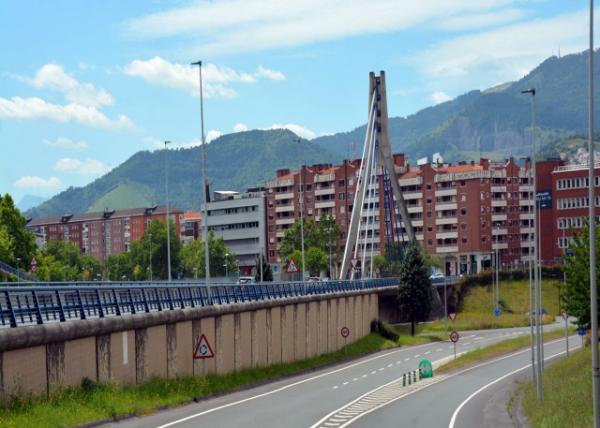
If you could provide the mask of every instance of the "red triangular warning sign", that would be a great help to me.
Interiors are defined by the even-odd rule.
[[[287,271],[289,273],[298,272],[298,270],[294,261],[293,258],[291,258],[288,264]]]
[[[195,359],[201,359],[212,358],[214,357],[214,353],[204,334],[202,334],[196,346],[193,357]]]

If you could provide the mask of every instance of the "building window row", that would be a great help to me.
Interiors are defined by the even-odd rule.
[[[583,228],[584,221],[583,217],[571,217],[569,218],[561,217],[557,219],[558,229]]]
[[[589,188],[589,177],[582,177],[578,178],[573,178],[557,179],[557,189],[559,190],[574,189]],[[600,177],[596,176],[594,181],[596,187],[600,186]]]
[[[584,208],[589,207],[589,197],[573,197],[571,198],[558,198],[558,210],[563,209]],[[600,207],[600,197],[596,195],[595,200],[595,205]]]
[[[235,230],[239,229],[258,228],[259,226],[259,222],[245,222],[243,223],[238,223],[222,225],[214,226],[209,227],[210,230],[214,231],[218,231]]]

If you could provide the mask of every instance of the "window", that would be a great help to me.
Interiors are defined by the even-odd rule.
[[[345,184],[345,180],[339,180],[338,182],[338,186],[341,187],[343,187]]]
[[[464,215],[462,216],[466,215],[467,211],[466,208],[461,208],[461,215]]]
[[[345,193],[342,192],[338,194],[338,199],[340,200],[344,200],[345,198]]]
[[[427,244],[429,245],[427,246],[432,246],[433,244],[432,239],[428,239]]]
[[[432,187],[431,183],[427,183],[426,185],[426,189],[429,190],[433,189],[432,188]]]
[[[466,181],[464,180],[460,180],[460,186],[464,187],[466,185]]]
[[[462,193],[464,194],[461,194],[461,202],[465,202],[466,200],[466,194]]]

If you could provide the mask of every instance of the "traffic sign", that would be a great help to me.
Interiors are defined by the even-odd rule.
[[[36,272],[38,267],[38,263],[34,256],[30,263],[30,267],[32,272]]]
[[[288,264],[287,271],[289,273],[293,273],[298,272],[298,269],[293,259],[294,258],[291,258]]]
[[[452,331],[450,334],[450,340],[454,343],[456,343],[459,339],[459,333],[456,331]]]
[[[341,333],[342,337],[347,338],[349,336],[350,332],[349,328],[345,326],[343,328],[342,326]]]
[[[194,359],[202,359],[213,358],[215,354],[214,353],[205,335],[202,334],[196,346],[193,356]]]
[[[432,364],[429,360],[425,359],[424,359],[420,361],[419,366],[419,374],[421,379],[425,378],[429,378],[433,377],[433,369]]]
[[[578,335],[583,337],[584,335],[585,337],[586,332],[585,327],[579,327],[578,330]]]
[[[496,308],[494,311],[494,313],[496,317],[500,316],[501,312],[500,309]]]
[[[452,321],[455,321],[456,317],[457,314],[454,312],[452,312],[448,314],[448,318]]]

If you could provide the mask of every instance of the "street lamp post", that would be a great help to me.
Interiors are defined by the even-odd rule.
[[[208,214],[207,205],[208,201],[207,188],[206,165],[206,158],[205,147],[206,145],[204,129],[203,98],[202,71],[202,61],[197,61],[191,65],[198,65],[199,75],[200,106],[201,132],[201,153],[203,196],[203,237],[205,245],[205,285],[207,286],[208,298],[209,302],[212,302],[212,296],[210,284],[209,246],[208,239]]]
[[[153,280],[152,263],[152,235],[149,231],[148,235],[149,239],[149,278],[151,282]]]
[[[171,274],[171,265],[170,242],[170,220],[169,203],[168,180],[168,150],[167,145],[172,143],[170,141],[164,141],[165,149],[165,181],[166,203],[166,214],[167,236],[167,269],[168,279],[169,283],[172,279]]]
[[[17,281],[20,281],[20,264],[21,258],[17,257],[16,259],[17,265]]]
[[[593,90],[594,66],[593,34],[594,4],[593,0],[590,0],[589,25],[589,97],[588,119],[589,121],[588,133],[589,157],[588,163],[589,169],[589,238],[590,246],[589,250],[590,256],[590,308],[591,330],[592,364],[593,406],[594,422],[594,428],[600,428],[600,369],[598,347],[598,314],[597,289],[596,244],[595,190],[595,163],[593,134],[594,134],[594,94]]]
[[[541,342],[539,321],[540,323],[538,284],[537,241],[537,221],[536,166],[535,160],[536,150],[535,127],[535,114],[536,116],[535,102],[536,88],[529,88],[520,92],[523,94],[531,94],[531,127],[532,149],[531,161],[532,163],[531,172],[533,184],[533,218],[529,220],[530,231],[533,235],[533,252],[530,251],[529,263],[530,295],[530,315],[531,337],[531,352],[532,366],[536,387],[538,400],[542,399],[541,356],[541,352],[540,348]],[[537,353],[537,362],[535,357]],[[535,353],[534,350],[534,342],[535,344]]]

